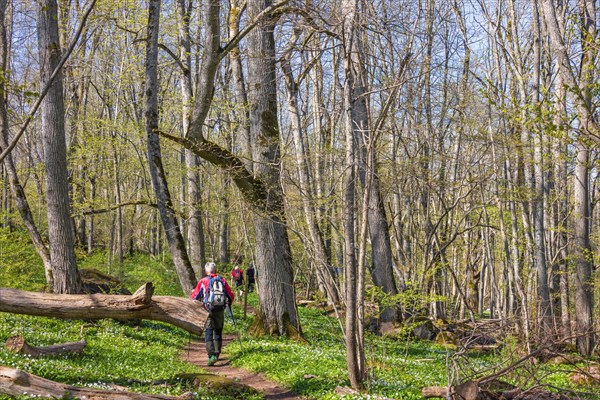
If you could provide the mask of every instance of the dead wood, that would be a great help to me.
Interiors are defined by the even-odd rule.
[[[12,396],[18,396],[22,395],[33,396],[59,398],[68,398],[92,400],[168,400],[191,399],[194,397],[190,394],[186,394],[178,397],[145,394],[123,391],[101,390],[77,387],[53,381],[12,368],[0,366],[0,392]]]
[[[559,393],[553,393],[538,387],[527,390],[520,389],[499,381],[493,382],[491,386],[481,384],[474,381],[467,381],[453,388],[444,387],[424,387],[421,395],[425,398],[439,398],[457,400],[569,400],[569,398]]]
[[[81,295],[57,294],[30,292],[8,288],[0,288],[0,312],[4,312],[67,319],[82,319],[89,320],[109,318],[119,320],[135,320],[146,319],[169,323],[199,336],[202,332],[204,323],[208,315],[201,302],[179,297],[167,296],[152,296],[154,289],[152,283],[148,282],[139,289],[131,296],[99,294]]]
[[[426,387],[422,388],[422,396],[427,399],[430,398],[447,398],[449,395],[450,391],[448,387],[442,386],[433,386],[431,387]]]
[[[361,395],[360,391],[353,389],[349,387],[345,387],[337,386],[335,389],[335,394],[339,396],[351,395],[355,396],[356,395]],[[392,399],[385,397],[370,395],[369,396],[370,399],[379,400],[392,400]]]
[[[28,344],[23,336],[14,336],[8,338],[4,347],[9,351],[21,354],[28,355],[35,358],[46,356],[54,356],[64,354],[76,354],[81,353],[87,344],[88,343],[84,340],[42,347],[38,347]]]

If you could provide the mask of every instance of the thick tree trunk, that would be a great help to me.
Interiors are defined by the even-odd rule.
[[[145,67],[146,71],[146,125],[148,160],[152,182],[157,199],[157,203],[166,236],[183,292],[190,293],[194,288],[197,281],[186,251],[185,243],[175,215],[167,182],[166,175],[162,162],[162,156],[159,138],[156,132],[158,128],[158,78],[157,69],[159,16],[160,18],[160,0],[149,1],[148,36]]]
[[[248,36],[248,53],[254,55],[248,58],[248,73],[250,132],[253,148],[254,176],[265,183],[265,196],[260,200],[267,213],[256,213],[254,219],[256,242],[256,267],[258,275],[260,310],[265,330],[270,333],[287,334],[290,327],[300,330],[295,301],[291,260],[291,252],[285,220],[283,191],[280,180],[280,156],[277,99],[274,29],[275,25],[271,18],[263,18]],[[248,2],[248,19],[253,20],[264,10],[272,5],[271,0],[253,0]]]
[[[46,175],[46,190],[48,225],[48,233],[50,244],[50,256],[53,272],[53,291],[57,293],[78,293],[83,289],[76,264],[76,259],[74,247],[74,236],[70,208],[68,180],[63,95],[62,73],[60,71],[42,104],[42,121],[44,152],[44,160]],[[38,25],[38,37],[40,52],[41,82],[48,82],[53,72],[59,63],[61,55],[58,30],[58,17],[56,0],[44,0],[39,4]]]
[[[30,292],[7,288],[0,288],[0,312],[31,315],[67,319],[101,319],[108,318],[120,320],[136,320],[147,319],[165,322],[183,329],[194,334],[200,335],[203,331],[204,321],[208,315],[202,303],[184,298],[165,296],[152,296],[154,289],[151,283],[147,283],[130,296],[97,294],[89,295],[79,295],[57,294]]]
[[[25,396],[39,397],[84,399],[107,400],[174,400],[178,399],[185,400],[194,398],[193,396],[185,394],[178,397],[143,394],[132,392],[122,392],[78,387],[48,380],[17,369],[0,366],[0,393],[6,394],[10,396]]]

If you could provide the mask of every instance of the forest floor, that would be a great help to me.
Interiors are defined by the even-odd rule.
[[[224,377],[238,381],[255,389],[264,394],[266,400],[305,400],[305,398],[299,396],[293,392],[267,379],[263,374],[251,372],[243,369],[231,366],[227,356],[222,356],[214,366],[207,367],[208,358],[204,341],[197,338],[184,347],[181,355],[182,359],[199,366],[211,373]],[[237,338],[232,335],[224,335],[223,340],[223,346]]]

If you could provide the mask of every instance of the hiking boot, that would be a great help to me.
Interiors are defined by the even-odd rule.
[[[210,356],[208,359],[207,365],[210,366],[214,365],[217,361],[217,357],[215,356]]]

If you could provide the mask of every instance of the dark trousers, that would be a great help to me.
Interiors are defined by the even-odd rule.
[[[224,323],[224,310],[219,311],[211,311],[207,320],[205,324],[205,341],[207,353],[209,357],[214,356],[218,357],[221,351],[222,341],[222,334]]]

